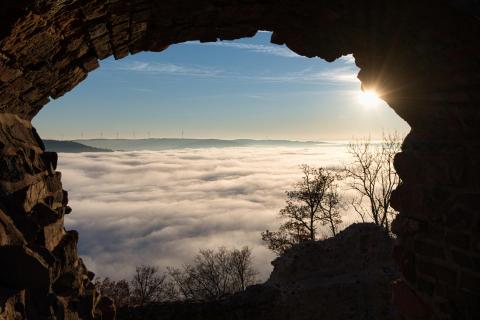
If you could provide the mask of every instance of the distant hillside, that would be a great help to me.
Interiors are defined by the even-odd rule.
[[[108,149],[98,148],[90,146],[85,145],[77,142],[71,141],[46,140],[45,140],[43,140],[47,151],[52,151],[60,153],[70,153],[93,152],[110,152],[113,150]]]
[[[242,139],[232,140],[210,139],[181,139],[159,138],[153,138],[151,139],[101,139],[79,140],[74,140],[77,142],[91,147],[125,151],[148,150],[158,151],[159,150],[193,148],[214,148],[237,147],[264,146],[285,146],[296,147],[307,146],[311,147],[321,144],[321,142],[309,141],[304,142],[300,141],[280,140],[262,140]]]

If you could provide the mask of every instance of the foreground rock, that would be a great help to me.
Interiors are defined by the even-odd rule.
[[[354,224],[334,238],[316,242],[311,242],[296,246],[273,262],[274,270],[266,283],[250,287],[244,292],[220,301],[204,303],[172,303],[149,306],[141,309],[119,310],[118,319],[160,319],[164,320],[183,319],[227,320],[282,319],[308,320],[317,319],[392,319],[391,296],[391,283],[398,275],[391,257],[392,241],[380,228],[371,224]]]
[[[44,145],[29,122],[21,119],[17,116],[0,113],[0,320],[41,319],[100,319],[105,320],[114,318],[115,309],[110,299],[101,297],[92,282],[94,274],[89,272],[77,253],[78,232],[65,230],[63,217],[72,210],[68,207],[68,193],[62,189],[61,173],[56,171],[57,159],[56,153],[44,152]]]

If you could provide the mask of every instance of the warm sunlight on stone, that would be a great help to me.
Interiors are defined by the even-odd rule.
[[[380,98],[378,93],[374,90],[367,90],[360,93],[358,99],[359,103],[364,106],[371,108],[377,107],[383,103],[383,100]]]

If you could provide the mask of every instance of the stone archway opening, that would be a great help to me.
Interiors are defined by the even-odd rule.
[[[78,230],[80,234],[79,251],[87,266],[99,276],[121,277],[128,278],[134,271],[135,263],[154,261],[162,266],[180,265],[195,255],[196,251],[212,244],[241,247],[247,245],[253,249],[256,269],[260,271],[260,280],[268,279],[274,254],[259,243],[260,233],[276,224],[278,211],[283,203],[283,192],[296,182],[284,175],[278,174],[273,176],[271,172],[277,170],[282,172],[288,168],[295,174],[300,174],[299,165],[303,163],[329,166],[333,165],[342,166],[344,154],[341,144],[334,144],[329,148],[318,149],[319,155],[314,150],[300,158],[288,152],[259,150],[248,157],[248,149],[236,155],[230,148],[216,154],[198,151],[191,155],[195,160],[185,160],[185,155],[173,152],[154,155],[143,153],[91,157],[86,155],[60,155],[58,171],[62,172],[63,188],[69,192],[69,204],[74,210],[74,214],[66,216],[66,228]],[[127,151],[140,151],[142,147],[109,144],[101,139],[147,139],[157,136],[153,130],[148,137],[148,129],[140,130],[136,128],[122,131],[97,127],[94,136],[86,134],[88,130],[79,128],[91,118],[95,117],[94,121],[106,124],[122,120],[117,115],[123,111],[115,104],[133,93],[127,91],[129,95],[123,95],[118,91],[126,91],[129,84],[121,87],[107,87],[105,83],[113,78],[120,83],[132,76],[135,89],[141,86],[139,79],[145,76],[151,82],[159,82],[158,87],[164,86],[166,81],[159,77],[158,71],[164,71],[168,59],[151,61],[147,60],[160,54],[147,56],[139,54],[118,62],[109,60],[101,66],[109,71],[102,72],[102,67],[94,72],[95,79],[88,78],[76,97],[85,96],[87,101],[94,101],[99,90],[112,102],[99,98],[99,104],[88,105],[69,98],[71,94],[59,99],[60,103],[44,108],[33,123],[43,138],[46,132],[57,133],[56,138],[89,140],[79,142],[95,147]],[[348,109],[358,109],[358,113],[342,113],[359,123],[364,119],[357,119],[357,114],[369,120],[368,125],[374,125],[375,114],[383,114],[379,109],[388,108],[385,104],[373,105],[367,100],[365,105],[357,101],[360,90],[352,57],[344,57],[327,69],[313,70],[311,75],[301,75],[308,80],[302,87],[308,90],[308,81],[338,81],[333,87],[334,93],[320,92],[312,98],[348,94]],[[200,43],[193,43],[164,54],[168,57],[176,56],[194,48],[199,49]],[[238,224],[237,228],[229,231],[223,229],[232,227],[219,220],[218,211],[231,214],[231,224]],[[250,231],[243,227],[245,218],[251,210],[256,212],[258,223],[249,225]],[[63,127],[49,127],[44,124],[48,119],[36,120],[47,112]],[[185,205],[191,193],[206,189],[210,192],[203,197],[195,195],[200,202],[190,202],[189,206]],[[228,175],[241,177],[247,184],[249,179],[256,180],[251,190],[243,190],[249,187],[238,182],[233,183]],[[149,114],[149,110],[141,111],[141,100],[135,103],[135,114],[145,112],[145,118],[159,118],[165,116]],[[341,229],[360,219],[351,211],[344,219]],[[266,47],[267,43],[261,42],[264,47],[256,47],[264,50],[285,49],[281,55],[294,53],[279,46]],[[312,67],[314,63],[323,65],[318,59],[304,59],[311,60],[300,65],[302,70]],[[183,212],[196,212],[185,217],[196,222],[186,226],[181,223]],[[162,237],[165,228],[165,232],[174,232],[180,228],[184,231],[175,238]],[[235,86],[239,80],[216,74],[222,82],[231,82],[231,86]],[[181,81],[188,90],[192,86],[187,78],[177,75],[175,82]],[[209,47],[193,51],[200,56],[203,49],[215,56],[220,53]],[[212,236],[205,221],[219,225]],[[228,161],[246,162],[242,167],[228,167]],[[257,192],[267,199],[251,201],[250,196]],[[253,81],[254,75],[248,73],[234,76]],[[253,138],[244,131],[230,138]],[[227,206],[235,200],[248,202],[248,211],[243,204]],[[281,101],[268,100],[261,103],[275,106],[273,112]],[[178,167],[171,167],[172,172],[165,172],[164,167],[175,161]],[[233,170],[250,171],[253,166],[257,170],[250,174],[238,174]],[[208,73],[202,74],[195,74],[203,82],[212,75]],[[328,109],[328,104],[319,102],[311,107]],[[162,246],[151,235],[150,240],[142,238],[154,231]],[[255,111],[260,106],[243,104],[242,107]],[[325,134],[322,124],[318,124],[319,138]],[[231,184],[220,187],[212,186],[215,180],[218,185],[227,181]],[[243,195],[234,200],[232,193],[236,190]],[[306,117],[326,118],[320,114],[307,114]],[[210,156],[211,168],[201,161]],[[336,125],[351,129],[352,122],[345,120],[348,124]],[[192,173],[190,180],[182,174],[182,170]],[[242,61],[235,60],[236,68],[242,68]],[[251,86],[267,86],[265,80]],[[192,129],[185,127],[188,137],[192,137]],[[270,159],[275,170],[267,165],[265,158]],[[196,117],[196,122],[204,123],[205,117]],[[378,125],[375,132],[380,134],[384,126]],[[314,136],[304,136],[302,140],[315,140]],[[234,118],[241,118],[246,111],[242,110]],[[333,161],[321,153],[332,153]],[[205,230],[205,234],[193,235],[197,230]],[[94,113],[96,108],[103,108],[99,116]],[[322,237],[327,237],[330,233],[322,229]],[[72,109],[80,110],[72,119]],[[248,131],[254,131],[249,117],[249,122]],[[176,121],[165,115],[167,123]],[[262,42],[271,36],[263,33]],[[177,119],[176,130],[180,131],[180,124]],[[282,157],[284,161],[272,160],[276,157]],[[243,46],[252,46],[250,39]],[[144,71],[133,76],[134,70]],[[243,44],[226,42],[230,46]],[[386,116],[379,116],[381,120],[391,118]],[[182,96],[188,95],[192,95],[182,90]],[[279,122],[272,113],[272,121]],[[348,138],[354,134],[349,132],[344,138]],[[134,220],[131,225],[121,223]],[[203,208],[202,219],[197,219]],[[142,167],[141,160],[149,164]],[[148,95],[141,91],[137,96]],[[142,250],[135,248],[142,243]],[[177,108],[169,103],[168,108]],[[173,188],[176,183],[182,188]],[[118,94],[121,98],[110,98]],[[47,141],[45,149],[50,150]],[[223,161],[217,161],[220,154]],[[167,229],[164,223],[170,221]],[[207,126],[215,126],[213,121]],[[66,126],[69,131],[61,131]],[[130,199],[131,204],[122,199]],[[208,205],[207,198],[213,200]],[[175,239],[175,249],[171,248]],[[198,109],[201,104],[192,106]],[[230,50],[223,54],[229,56]],[[280,80],[272,79],[276,84]],[[104,106],[108,102],[113,106]],[[284,122],[282,131],[286,131]],[[112,163],[112,169],[106,163]],[[138,201],[142,196],[145,201]],[[233,73],[227,69],[226,74]],[[264,78],[273,77],[267,74]],[[176,139],[181,134],[177,132]]]
[[[329,61],[352,52],[360,69],[359,77],[365,88],[381,86],[386,101],[412,128],[395,163],[404,183],[394,193],[394,207],[400,211],[394,231],[399,237],[394,254],[403,276],[394,286],[394,301],[404,319],[475,319],[479,312],[476,302],[479,294],[478,254],[478,180],[476,167],[478,162],[478,61],[477,54],[480,31],[475,4],[469,0],[452,6],[449,1],[442,1],[433,6],[427,1],[386,2],[373,0],[366,3],[345,0],[332,3],[309,1],[299,4],[293,1],[274,3],[268,0],[253,2],[184,1],[180,2],[128,1],[40,1],[1,5],[0,90],[1,161],[0,260],[4,269],[0,281],[6,289],[2,311],[8,320],[38,314],[58,317],[92,318],[92,304],[103,312],[105,318],[112,314],[107,301],[100,299],[90,283],[91,277],[76,253],[77,233],[63,230],[63,216],[68,210],[68,196],[62,189],[60,173],[56,172],[57,155],[43,151],[41,140],[29,122],[51,98],[57,98],[73,88],[98,66],[98,60],[113,55],[118,58],[144,50],[161,51],[172,44],[191,40],[212,41],[252,36],[258,30],[273,30],[272,42],[286,45],[294,51],[308,57],[318,56]],[[66,303],[68,296],[75,296],[75,304]],[[52,286],[54,280],[57,285],[53,295]]]

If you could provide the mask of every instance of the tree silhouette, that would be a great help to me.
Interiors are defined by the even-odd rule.
[[[353,159],[351,164],[345,168],[350,188],[356,191],[357,196],[352,199],[351,204],[362,220],[365,221],[369,218],[376,224],[385,228],[388,233],[390,230],[390,224],[396,212],[391,208],[390,203],[392,193],[396,186],[400,183],[400,179],[394,168],[393,163],[394,158],[401,148],[401,139],[397,132],[389,135],[384,134],[382,142],[376,144],[372,142],[370,138],[356,141],[349,144],[348,151]]]
[[[158,275],[158,268],[153,266],[141,265],[136,268],[136,272],[131,282],[131,291],[133,303],[135,305],[142,306],[154,302],[159,302],[166,300],[167,292],[166,274]]]
[[[344,206],[343,201],[338,192],[336,186],[332,186],[331,190],[325,195],[324,203],[322,207],[322,225],[327,225],[331,232],[334,237],[338,232],[338,226],[342,223],[341,214],[341,210]]]
[[[102,295],[107,296],[113,299],[116,307],[124,307],[130,305],[130,286],[128,281],[124,280],[114,281],[107,277],[102,279],[98,277],[95,281],[95,285],[100,291]]]
[[[337,226],[342,222],[340,209],[342,201],[337,190],[337,186],[335,182],[339,176],[334,172],[321,168],[314,168],[307,165],[300,165],[303,175],[302,180],[295,185],[294,190],[285,192],[287,196],[286,205],[279,213],[280,217],[285,220],[278,230],[273,232],[268,230],[262,233],[262,240],[266,242],[269,248],[280,255],[293,245],[305,241],[312,240],[317,240],[318,224],[327,225],[334,236],[337,232]]]
[[[187,300],[204,301],[218,300],[226,296],[246,289],[246,287],[255,283],[255,279],[257,272],[253,269],[252,263],[251,251],[247,246],[240,250],[236,249],[230,251],[221,246],[218,250],[200,250],[192,264],[184,265],[182,269],[176,268],[168,268],[168,271],[175,284],[180,296]]]

